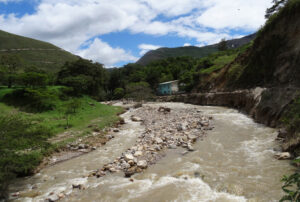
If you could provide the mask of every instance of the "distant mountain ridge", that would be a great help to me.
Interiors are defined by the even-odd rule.
[[[214,44],[212,45],[201,47],[189,46],[185,47],[169,48],[161,48],[147,52],[144,56],[139,59],[136,63],[142,65],[147,65],[152,62],[157,60],[164,59],[169,57],[188,56],[197,58],[201,58],[206,56],[219,50],[217,49],[218,44]],[[237,48],[252,41],[256,37],[256,33],[237,39],[228,40],[227,43],[227,47],[230,48]]]
[[[44,70],[48,72],[54,72],[58,71],[63,64],[68,61],[74,61],[78,59],[78,57],[60,48],[49,43],[13,34],[0,30],[0,56],[4,54],[14,54],[19,56],[23,61],[25,66],[35,66]]]

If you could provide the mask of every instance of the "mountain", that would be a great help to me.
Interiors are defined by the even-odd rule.
[[[19,56],[22,60],[25,66],[35,66],[44,70],[48,72],[54,72],[58,71],[63,64],[68,61],[74,61],[78,59],[78,57],[64,50],[49,43],[17,35],[6,32],[0,30],[0,56],[4,54],[15,54]]]
[[[139,59],[136,63],[142,65],[146,65],[154,61],[167,58],[170,57],[185,56],[189,56],[197,58],[201,58],[206,56],[219,50],[217,49],[218,44],[214,44],[212,45],[201,47],[189,46],[185,47],[169,48],[161,48],[147,52],[144,56]],[[256,37],[256,33],[249,35],[239,39],[228,40],[227,43],[227,47],[231,49],[232,48],[237,48],[251,41]]]

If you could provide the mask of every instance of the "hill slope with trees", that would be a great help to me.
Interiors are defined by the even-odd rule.
[[[17,35],[6,32],[0,30],[0,56],[7,54],[11,54],[16,55],[21,58],[24,66],[34,66],[42,69],[48,72],[54,72],[58,71],[63,64],[68,61],[77,61],[78,57],[53,45],[49,43]]]
[[[200,58],[205,57],[213,53],[218,51],[218,45],[220,44],[214,44],[209,46],[199,47],[192,46],[173,48],[161,48],[147,52],[143,57],[139,59],[136,63],[142,65],[146,65],[150,64],[150,63],[161,59],[165,59],[169,57],[176,57],[187,56],[196,58]],[[228,49],[233,49],[238,48],[248,43],[254,39],[256,35],[257,34],[253,34],[249,35],[239,39],[227,40],[226,43]]]

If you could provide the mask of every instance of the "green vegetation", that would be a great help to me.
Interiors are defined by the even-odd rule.
[[[285,176],[282,178],[282,182],[284,182],[284,186],[283,184],[282,189],[284,191],[286,195],[285,195],[281,198],[280,202],[286,201],[290,201],[297,202],[300,200],[300,173],[297,172],[289,176]],[[293,163],[300,163],[300,160],[298,159],[293,161],[295,162]]]
[[[189,46],[185,47],[169,48],[158,48],[160,49],[150,51],[143,56],[140,60],[138,60],[136,64],[147,66],[151,63],[157,61],[173,57],[173,58],[186,56],[187,57],[197,58],[197,59],[209,56],[209,55],[218,51],[218,48],[219,44],[213,44],[215,45],[210,45],[201,47]],[[255,34],[238,39],[236,39],[225,41],[226,45],[226,48],[223,48],[222,51],[228,49],[233,49],[238,48],[248,43],[254,39],[255,38]],[[224,42],[221,43],[224,44]]]
[[[249,56],[245,59],[244,64],[245,68],[242,74],[236,84],[237,86],[247,88],[257,86],[264,86],[269,85],[276,82],[274,75],[275,70],[278,65],[283,66],[281,55],[285,54],[285,58],[291,64],[297,64],[297,52],[291,51],[291,46],[290,42],[295,43],[294,41],[288,41],[289,38],[286,36],[290,33],[293,33],[290,23],[295,22],[299,19],[300,4],[300,0],[289,0],[284,7],[280,8],[279,11],[272,15],[270,17],[263,28],[258,32],[256,40],[254,42]],[[278,30],[275,35],[274,30]],[[296,78],[292,79],[300,80]]]
[[[59,72],[57,78],[57,84],[62,85],[69,87],[69,94],[77,96],[84,94],[92,96],[99,100],[105,100],[105,95],[104,91],[105,85],[107,78],[107,74],[102,65],[98,63],[93,63],[90,61],[82,59],[70,63],[66,63]]]
[[[290,105],[283,116],[282,121],[285,126],[288,130],[290,134],[296,134],[300,135],[300,100],[300,96],[296,98],[292,104],[290,104]]]
[[[8,50],[6,51],[1,51],[0,56],[9,54],[10,55],[15,55],[23,59],[23,63],[22,68],[26,67],[35,66],[40,68],[48,72],[54,72],[58,71],[63,64],[68,61],[77,61],[78,57],[55,46],[49,43],[44,42],[12,34],[0,30],[0,50]],[[24,49],[26,50],[19,50]]]
[[[60,86],[49,86],[42,88],[35,88],[37,89],[23,87],[13,88],[1,87],[0,90],[0,191],[1,189],[0,197],[3,196],[10,180],[18,176],[25,176],[31,174],[41,161],[43,157],[73,141],[79,137],[90,134],[95,129],[100,130],[111,125],[116,123],[119,119],[118,114],[122,112],[122,108],[103,105],[87,96],[81,96],[76,98],[63,94],[66,87]],[[51,143],[48,138],[53,138],[58,134],[67,132],[70,134],[61,140]],[[94,127],[87,127],[92,123]]]

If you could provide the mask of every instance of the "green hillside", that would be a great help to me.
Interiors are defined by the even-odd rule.
[[[24,64],[24,66],[35,66],[39,68],[43,69],[49,72],[55,72],[67,61],[75,61],[78,57],[51,44],[37,40],[8,33],[0,30],[0,56],[4,54],[14,54],[19,56]]]
[[[215,45],[211,45],[202,47],[188,46],[188,47],[166,48],[161,48],[147,52],[144,56],[137,61],[137,64],[143,65],[147,65],[152,62],[158,60],[164,59],[170,57],[176,57],[187,56],[196,58],[200,58],[205,57],[213,53],[218,51],[217,44],[213,44]],[[227,48],[232,49],[240,47],[248,43],[254,39],[256,35],[257,34],[251,34],[251,35],[238,39],[228,40],[227,43]]]

